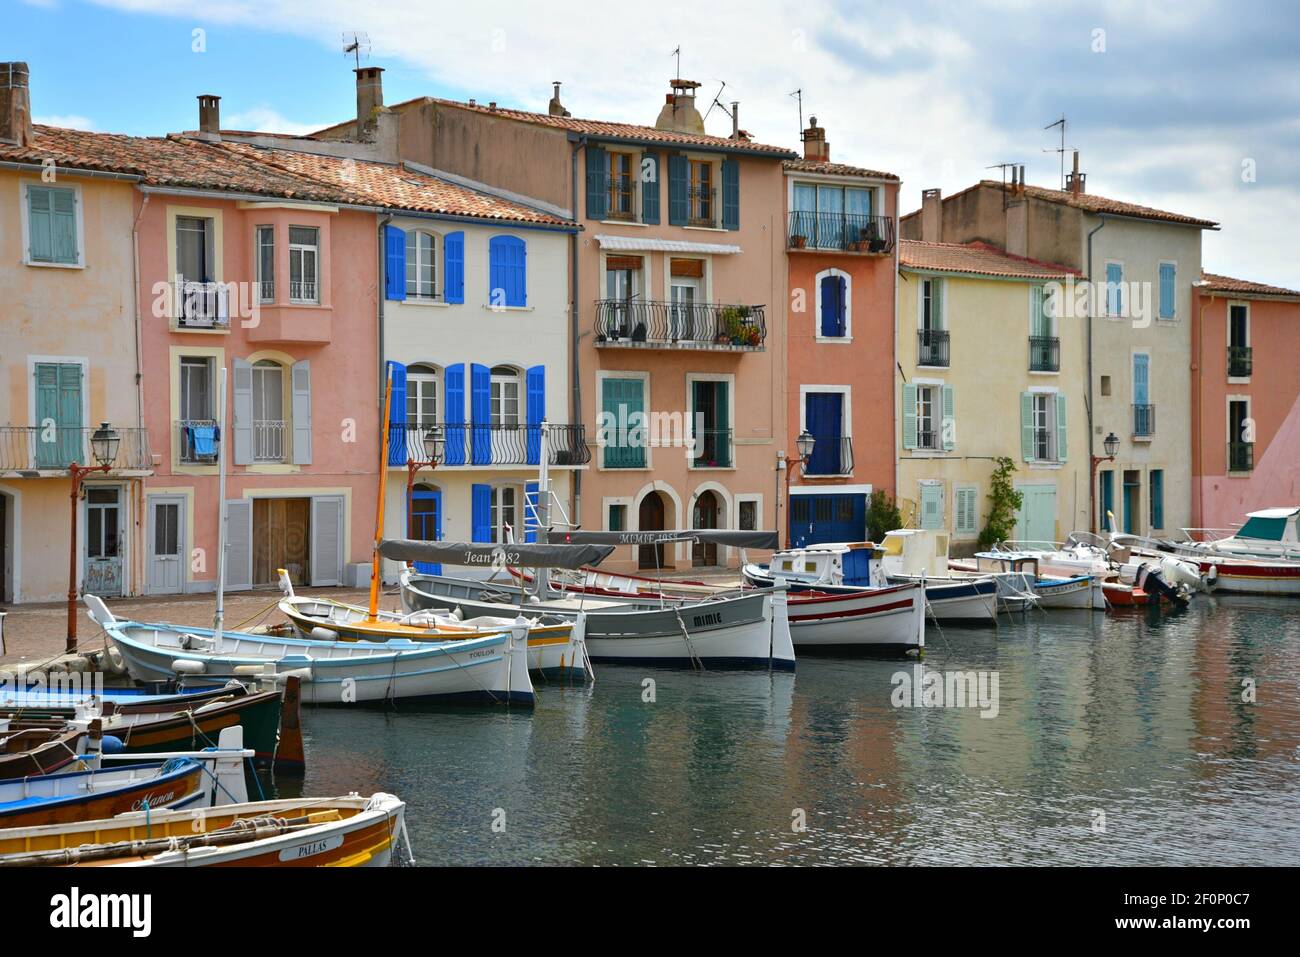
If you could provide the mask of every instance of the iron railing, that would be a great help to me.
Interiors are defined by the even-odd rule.
[[[764,349],[766,335],[764,306],[728,305],[708,303],[679,303],[649,300],[596,300],[595,305],[595,341],[598,346],[682,347],[756,351]]]
[[[788,248],[828,249],[869,253],[890,253],[896,242],[893,217],[835,212],[791,211],[788,222]]]
[[[82,465],[97,465],[90,440],[96,429],[31,426],[0,426],[0,471],[66,470],[73,462]],[[117,470],[150,470],[153,466],[146,430],[137,428],[115,428],[120,440],[112,467]]]
[[[816,436],[812,453],[808,460],[802,464],[803,475],[814,476],[828,476],[847,475],[852,473],[854,464],[852,440],[848,436],[838,437]]]
[[[690,186],[687,191],[688,211],[688,225],[706,227],[716,227],[718,222],[718,211],[716,201],[716,190],[711,187]]]
[[[1154,434],[1155,418],[1154,405],[1148,404],[1133,404],[1133,436],[1146,437]]]
[[[217,422],[211,419],[176,420],[177,438],[180,462],[187,464],[212,464],[217,462],[220,445],[220,434]],[[204,445],[205,429],[211,429],[211,452],[201,452],[197,449]]]
[[[694,434],[695,449],[696,453],[691,461],[694,468],[728,468],[733,465],[732,446],[732,429],[697,429]]]
[[[275,300],[275,285],[274,280],[260,280],[258,284],[260,300],[263,303],[273,303]]]
[[[290,301],[297,303],[318,303],[318,284],[315,280],[290,281]]]
[[[541,425],[424,422],[417,424],[394,424],[390,426],[389,465],[404,465],[408,462],[432,463],[439,465],[501,466],[506,465],[536,465],[540,463]],[[591,460],[583,425],[550,424],[548,431],[549,464],[555,466],[585,465]],[[429,459],[426,438],[433,441],[433,460]]]
[[[1253,449],[1254,443],[1248,442],[1229,442],[1228,447],[1228,471],[1235,472],[1253,471]]]
[[[253,455],[254,462],[284,462],[284,440],[286,423],[282,420],[254,420],[252,425]]]
[[[184,280],[182,276],[173,286],[175,323],[178,328],[222,328],[229,326],[229,290],[225,284],[213,281]]]
[[[1056,456],[1053,446],[1054,430],[1046,428],[1032,428],[1033,457],[1036,461],[1047,462],[1056,461]]]
[[[636,220],[635,197],[635,181],[631,175],[613,174],[608,177],[608,199],[609,207],[607,211],[608,218]]]
[[[1253,357],[1252,348],[1248,346],[1228,346],[1228,376],[1233,377],[1248,377],[1252,375],[1253,363]]]
[[[1060,341],[1058,337],[1040,336],[1029,336],[1030,356],[1030,371],[1041,372],[1058,372],[1060,367]]]
[[[949,334],[948,330],[928,329],[920,329],[918,333],[918,366],[945,367],[949,366]]]
[[[939,434],[937,430],[917,430],[917,448],[925,450],[939,450]]]

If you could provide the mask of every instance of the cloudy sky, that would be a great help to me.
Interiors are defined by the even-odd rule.
[[[671,51],[680,45],[682,75],[702,82],[701,100],[741,101],[741,122],[759,141],[798,147],[799,105],[791,91],[802,90],[804,115],[815,114],[828,133],[834,159],[898,173],[904,181],[903,211],[918,207],[922,187],[954,192],[987,175],[993,163],[1024,163],[1032,184],[1059,185],[1058,132],[1043,127],[1065,114],[1068,146],[1079,149],[1089,191],[1219,221],[1223,230],[1205,236],[1206,269],[1300,288],[1300,13],[1288,0],[1027,1],[1011,0],[912,0],[902,3],[819,0],[630,4],[529,0],[343,2],[334,0],[0,0],[0,60],[27,60],[32,68],[32,108],[39,122],[148,135],[196,127],[198,92],[221,94],[224,126],[294,132],[346,119],[355,110],[352,65],[341,53],[344,33],[363,31],[369,39],[369,64],[383,66],[387,102],[431,93],[544,111],[553,80],[564,81],[563,101],[574,115],[652,124],[675,69]],[[728,133],[731,120],[716,107],[706,121],[712,132]]]

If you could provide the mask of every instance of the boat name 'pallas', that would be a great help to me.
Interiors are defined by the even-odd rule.
[[[149,937],[151,932],[152,895],[148,894],[82,894],[75,885],[68,894],[56,894],[51,899],[50,927],[61,929],[94,928],[129,928],[135,938]]]

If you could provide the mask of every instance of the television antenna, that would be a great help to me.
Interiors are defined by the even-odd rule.
[[[799,127],[800,135],[802,136],[803,129],[802,104],[802,89],[800,88],[788,94],[791,97],[796,98],[798,102],[799,122]]]
[[[719,108],[730,118],[734,118],[731,112],[720,99],[726,85],[725,81],[719,80],[720,86],[703,118],[705,121],[715,106]]]
[[[360,63],[363,58],[369,58],[371,44],[368,36],[365,32],[349,31],[342,35],[344,45],[343,52],[344,56],[352,55],[357,69],[360,69]]]
[[[681,46],[679,44],[670,55],[676,58],[676,68],[675,79],[681,79],[681,74],[680,64],[681,58]]]
[[[1067,123],[1066,117],[1063,113],[1060,118],[1052,123],[1044,127],[1045,130],[1060,126],[1060,147],[1053,149],[1044,149],[1043,152],[1058,152],[1060,160],[1060,186],[1063,191],[1065,188],[1065,182],[1064,159],[1067,149],[1065,144]]]

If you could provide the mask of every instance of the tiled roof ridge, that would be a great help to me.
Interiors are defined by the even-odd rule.
[[[1300,297],[1300,290],[1295,290],[1285,287],[1208,272],[1202,270],[1202,281],[1216,291],[1232,292],[1244,295],[1287,297]]]

